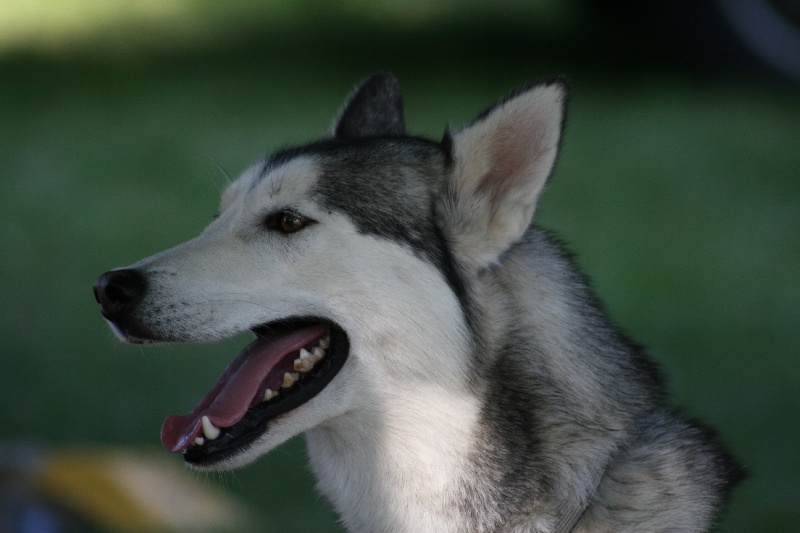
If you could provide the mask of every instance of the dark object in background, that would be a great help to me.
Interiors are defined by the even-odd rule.
[[[591,2],[592,19],[599,21],[592,25],[598,36],[617,49],[619,54],[637,54],[639,61],[645,62],[655,60],[684,65],[700,70],[722,71],[731,70],[755,71],[767,69],[800,82],[800,0],[718,0],[714,2],[695,2],[691,0],[679,0],[671,2],[641,2],[634,0],[614,0],[610,2]]]

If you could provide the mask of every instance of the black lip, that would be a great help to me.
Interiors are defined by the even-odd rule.
[[[300,382],[288,390],[282,390],[278,397],[268,402],[251,407],[242,420],[228,428],[222,428],[219,436],[213,440],[208,440],[201,446],[191,445],[184,453],[184,461],[197,466],[209,466],[234,456],[249,446],[269,429],[269,423],[276,418],[293,410],[307,402],[321,392],[341,370],[349,355],[349,340],[344,330],[332,322],[325,320],[302,318],[263,327],[264,331],[289,330],[311,323],[325,323],[329,325],[331,342],[328,355],[309,372],[301,375]],[[262,328],[257,328],[253,331],[258,335]]]

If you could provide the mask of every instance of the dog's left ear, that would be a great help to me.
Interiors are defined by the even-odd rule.
[[[522,237],[532,220],[537,201],[553,169],[558,151],[566,109],[567,85],[563,78],[556,79],[525,87],[513,93],[482,113],[467,126],[454,133],[447,133],[443,141],[445,148],[450,150],[453,162],[452,171],[442,196],[441,211],[449,228],[455,253],[464,262],[480,269],[496,262],[502,253]]]
[[[400,93],[399,83],[391,73],[379,73],[367,79],[359,85],[348,99],[333,129],[334,138],[347,139],[375,136],[392,135],[405,135],[405,129],[402,100]]]

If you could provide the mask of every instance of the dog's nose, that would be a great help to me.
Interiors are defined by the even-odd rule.
[[[93,289],[95,298],[101,306],[101,311],[104,317],[110,320],[118,319],[138,302],[144,292],[146,285],[146,278],[137,270],[133,269],[112,270],[103,274],[94,282]]]

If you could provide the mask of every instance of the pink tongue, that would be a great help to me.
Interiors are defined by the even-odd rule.
[[[180,452],[185,450],[202,431],[201,422],[203,416],[207,416],[216,427],[230,427],[242,419],[269,373],[286,355],[299,350],[325,335],[328,329],[324,324],[316,324],[279,337],[258,338],[249,344],[227,367],[211,390],[205,395],[192,412],[184,416],[172,415],[166,418],[162,426],[161,439],[163,446],[171,452]]]

